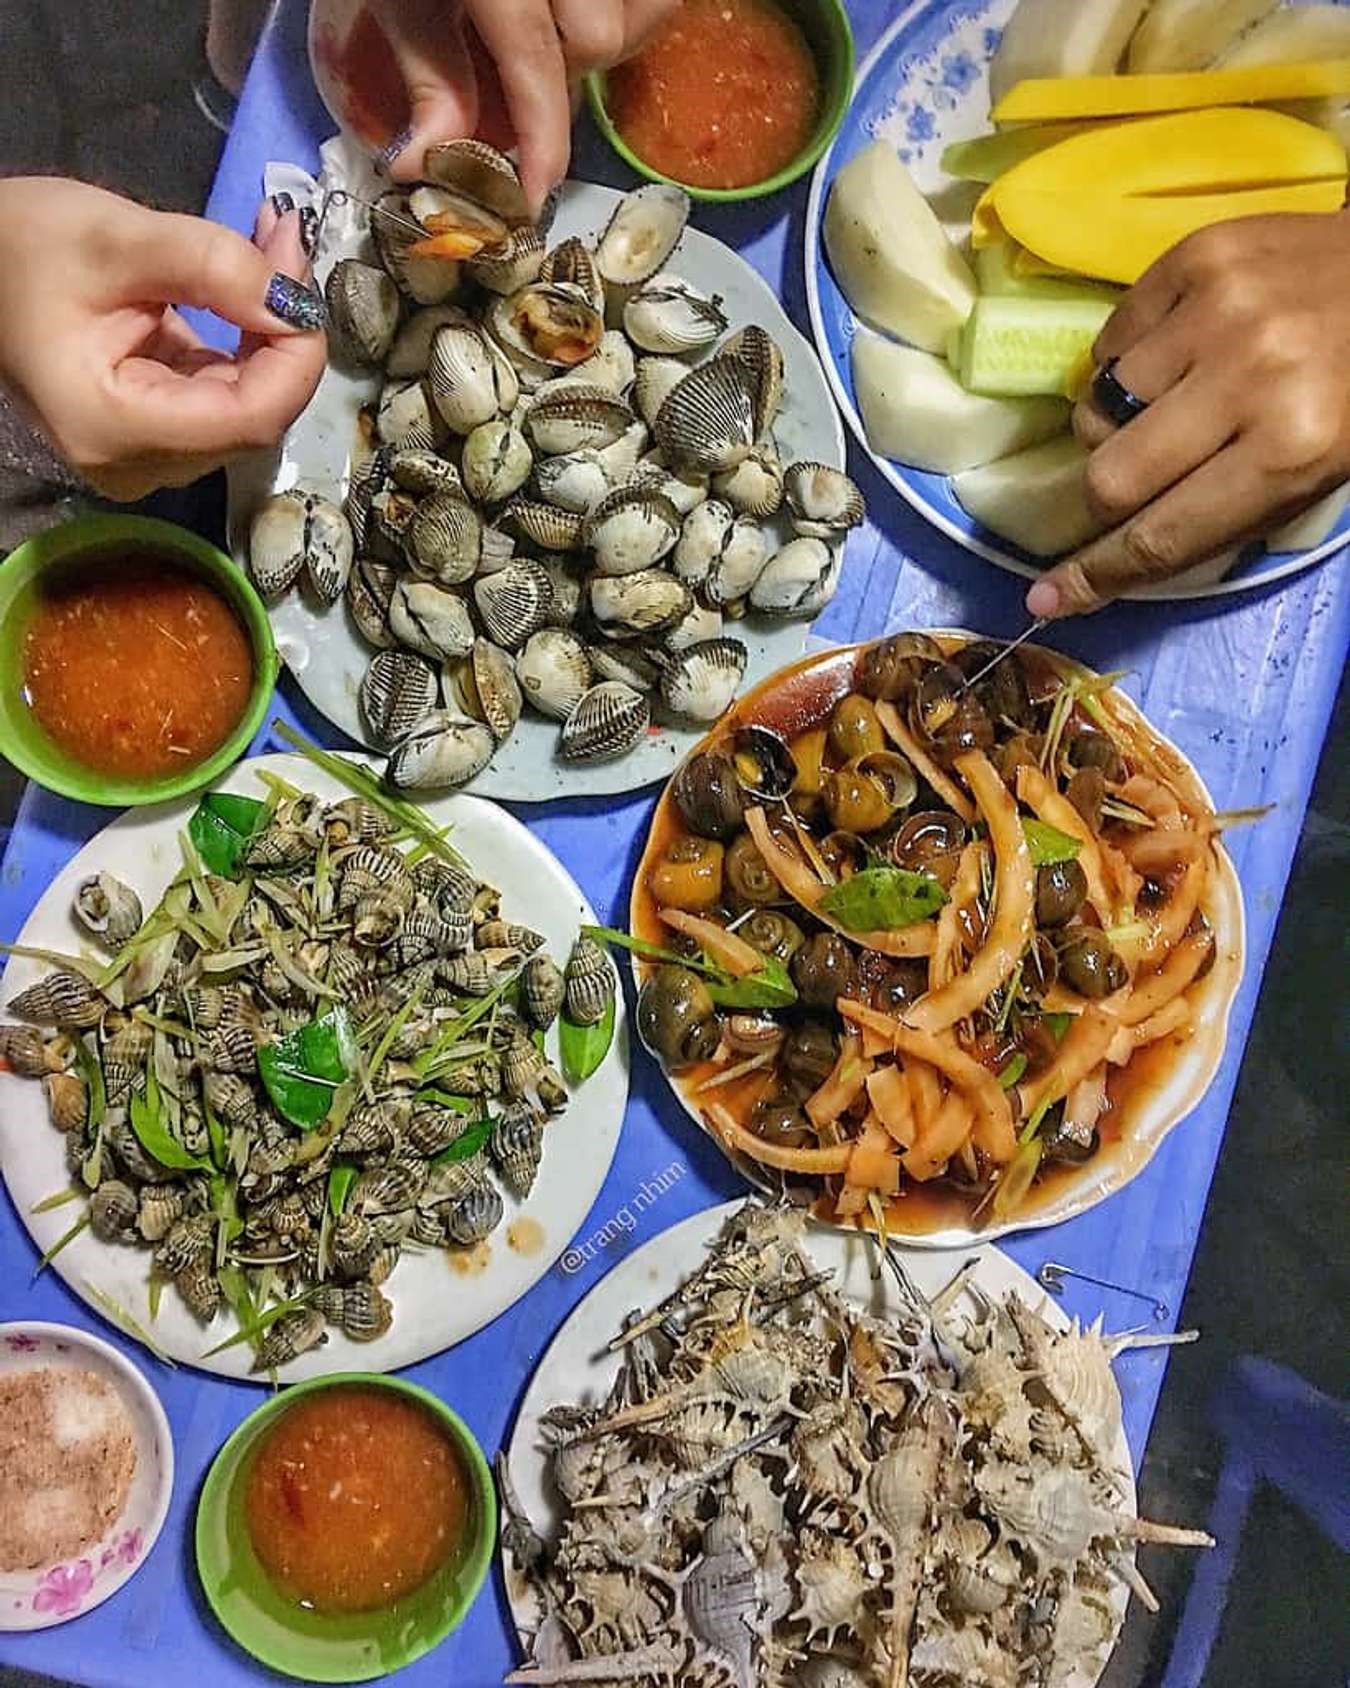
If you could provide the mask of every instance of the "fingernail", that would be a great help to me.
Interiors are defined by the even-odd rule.
[[[295,209],[295,201],[291,193],[280,191],[269,196],[271,204],[279,217],[284,216]]]
[[[327,322],[327,312],[324,300],[318,292],[286,275],[279,272],[272,275],[265,297],[265,306],[276,318],[292,327],[306,331],[322,329]]]
[[[378,168],[387,169],[408,146],[412,138],[412,127],[405,127],[388,142],[378,153],[375,161]]]
[[[1046,579],[1033,584],[1027,595],[1026,604],[1029,613],[1036,617],[1054,617],[1060,609],[1060,595],[1056,586]]]
[[[318,212],[312,207],[302,207],[299,214],[299,234],[302,246],[307,256],[312,257],[317,246],[319,226]]]

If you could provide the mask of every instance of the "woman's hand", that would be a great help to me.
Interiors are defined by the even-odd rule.
[[[1074,430],[1092,452],[1087,468],[1088,500],[1111,530],[1051,571],[1027,595],[1031,613],[1055,617],[1090,611],[1132,587],[1162,580],[1265,533],[1350,477],[1350,210],[1332,215],[1269,216],[1222,224],[1192,235],[1157,262],[1125,297],[1093,348],[1098,367],[1118,358],[1114,373],[1149,408],[1123,427],[1115,426],[1089,397],[1075,409]]]
[[[536,210],[566,173],[570,154],[573,86],[584,75],[629,57],[676,6],[677,0],[421,0],[378,0],[378,7],[408,85],[412,115],[409,131],[391,144],[390,175],[397,180],[418,180],[429,144],[479,133],[481,108],[501,102],[518,151],[522,181]]]
[[[59,453],[100,491],[117,500],[133,500],[160,486],[188,484],[244,449],[273,444],[309,401],[325,366],[324,303],[306,284],[310,269],[300,241],[298,216],[264,208],[255,245],[227,228],[201,219],[157,212],[79,182],[39,178],[0,180],[0,380],[22,404]],[[245,330],[234,357],[208,349],[173,307],[182,304],[209,309]]]

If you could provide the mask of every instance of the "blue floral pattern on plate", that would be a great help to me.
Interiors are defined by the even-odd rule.
[[[852,392],[850,345],[859,325],[834,280],[825,257],[820,227],[830,183],[849,159],[875,139],[889,140],[926,195],[942,191],[941,207],[954,237],[964,237],[974,197],[942,174],[940,160],[946,145],[988,130],[988,68],[1016,0],[913,0],[898,16],[860,70],[853,103],[833,146],[816,170],[807,221],[806,264],[808,295],[817,348],[842,410],[860,443],[868,449]],[[976,524],[957,503],[947,479],[869,454],[885,477],[929,522],[972,552],[1023,575],[1034,575],[1043,566]],[[1209,596],[1266,584],[1333,553],[1350,539],[1350,513],[1347,509],[1330,538],[1314,551],[1302,554],[1251,552],[1219,583],[1151,593],[1171,597]]]

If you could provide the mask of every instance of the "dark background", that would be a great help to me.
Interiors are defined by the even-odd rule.
[[[1209,1399],[1239,1355],[1261,1355],[1282,1363],[1337,1399],[1347,1395],[1346,1125],[1350,1120],[1350,1029],[1346,883],[1350,873],[1350,694],[1343,686],[1276,936],[1181,1319],[1203,1331],[1203,1343],[1176,1353],[1139,1482],[1141,1516],[1199,1525],[1211,1504],[1224,1450],[1209,1425]],[[223,136],[202,117],[192,84],[203,72],[204,5],[197,0],[0,0],[0,173],[68,173],[170,209],[198,212],[206,200]],[[1267,1488],[1248,1517],[1221,1637],[1203,1681],[1208,1688],[1339,1688],[1350,1681],[1350,1585],[1345,1562],[1298,1510]],[[1164,1604],[1156,1619],[1134,1606],[1104,1688],[1144,1688],[1160,1682],[1194,1562],[1183,1553],[1143,1549],[1139,1563]],[[0,553],[59,513],[68,485],[7,408],[0,393]],[[0,829],[11,823],[21,787],[17,776],[0,761]],[[38,1679],[0,1667],[0,1688],[24,1688]],[[210,521],[219,491],[207,485],[199,494],[201,519]]]

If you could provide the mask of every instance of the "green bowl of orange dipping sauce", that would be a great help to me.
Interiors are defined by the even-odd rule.
[[[244,753],[265,717],[277,679],[278,659],[265,606],[236,564],[206,540],[171,523],[134,515],[100,514],[80,518],[33,537],[0,562],[0,753],[38,784],[68,797],[108,806],[135,806],[178,798],[212,782]]]
[[[432,1393],[396,1377],[342,1372],[286,1388],[247,1417],[223,1446],[207,1476],[198,1505],[195,1538],[198,1572],[208,1601],[224,1628],[239,1645],[268,1667],[303,1680],[328,1683],[364,1681],[401,1668],[431,1650],[461,1623],[482,1585],[495,1547],[497,1514],[494,1485],[483,1454],[462,1420]]]
[[[651,180],[675,182],[696,198],[715,202],[742,201],[771,194],[795,181],[815,164],[838,130],[852,98],[855,42],[843,0],[686,0],[633,59],[586,80],[591,113],[608,141],[633,169]]]

